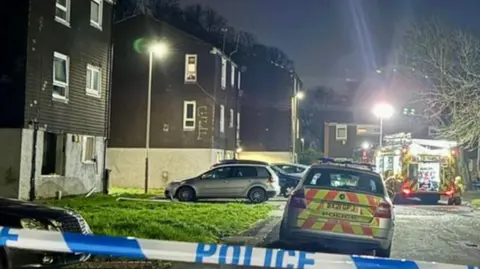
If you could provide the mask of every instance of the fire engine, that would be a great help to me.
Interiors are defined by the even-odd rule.
[[[395,176],[398,180],[402,181],[400,185],[401,189],[392,192],[405,197],[415,197],[429,203],[437,203],[444,195],[448,200],[448,204],[461,205],[461,200],[460,195],[461,193],[456,186],[455,179],[458,181],[457,159],[457,143],[454,141],[422,139],[412,139],[411,133],[400,133],[384,137],[385,145],[377,150],[375,155],[377,171],[387,177]]]

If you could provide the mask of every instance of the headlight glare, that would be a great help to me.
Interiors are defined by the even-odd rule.
[[[47,228],[45,224],[37,220],[25,218],[20,220],[20,225],[21,223],[22,228],[27,229],[42,230],[46,230]]]

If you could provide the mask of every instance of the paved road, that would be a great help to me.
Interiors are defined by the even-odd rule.
[[[473,211],[470,207],[462,206],[457,207],[444,205],[396,205],[395,210],[397,219],[394,240],[392,248],[392,258],[442,262],[443,263],[466,264],[476,265],[480,264],[480,211]],[[265,241],[267,247],[280,248],[294,248],[294,246],[278,242],[278,237],[279,225],[277,225],[268,235]],[[327,251],[320,249],[308,249],[308,247],[304,250],[315,251]]]

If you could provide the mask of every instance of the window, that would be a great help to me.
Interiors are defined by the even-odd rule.
[[[65,154],[66,136],[65,134],[52,133],[48,132],[44,132],[43,139],[43,149],[42,166],[41,175],[65,175],[65,164],[66,158]]]
[[[226,58],[222,57],[221,60],[221,88],[224,89],[226,88],[226,82],[227,66],[227,62]]]
[[[241,90],[241,72],[238,72],[237,86],[239,90],[240,88]]]
[[[384,190],[381,177],[378,175],[352,170],[329,169],[321,168],[311,169],[306,178],[304,184],[306,186],[313,187],[317,187],[336,190],[346,191],[361,192],[378,195],[384,195]]]
[[[82,160],[85,163],[91,163],[96,162],[96,158],[95,141],[95,137],[91,136],[85,136],[84,135],[83,140]]]
[[[231,68],[231,85],[233,89],[235,85],[235,73],[236,75],[235,71],[236,69],[234,65],[232,63]]]
[[[202,179],[225,179],[230,177],[231,175],[232,167],[221,167],[209,171],[202,175],[201,178]]]
[[[235,167],[234,170],[232,177],[239,178],[256,178],[258,175],[257,168],[253,166],[238,166],[240,167]]]
[[[234,126],[234,110],[232,109],[230,109],[230,113],[229,124],[229,128],[233,128]]]
[[[52,95],[54,99],[68,100],[69,70],[69,57],[65,55],[61,54],[57,52],[54,52],[53,73],[53,90]]]
[[[103,0],[91,0],[90,9],[90,24],[95,27],[101,29],[102,29],[103,5]]]
[[[190,83],[198,82],[197,81],[197,55],[187,54],[185,60],[185,82]]]
[[[67,26],[70,26],[70,0],[56,0],[55,15],[55,20]]]
[[[336,125],[336,140],[346,140],[347,138],[347,125],[341,124],[343,125]]]
[[[98,67],[91,65],[87,65],[86,86],[86,91],[87,95],[91,95],[93,96],[100,97],[101,79],[101,71],[100,67]]]
[[[237,131],[236,135],[237,141],[238,142],[240,138],[240,113],[237,113],[237,128],[236,132]]]
[[[220,105],[220,132],[223,133],[225,132],[225,109],[224,105]]]
[[[196,116],[195,112],[196,110],[196,102],[194,101],[184,101],[184,105],[183,124],[183,130],[186,131],[191,131],[195,130]]]

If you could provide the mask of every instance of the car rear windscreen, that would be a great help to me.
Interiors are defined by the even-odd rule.
[[[321,168],[311,168],[303,184],[304,187],[317,188],[321,188],[366,193],[384,196],[384,186],[381,177],[372,173],[347,169]]]

